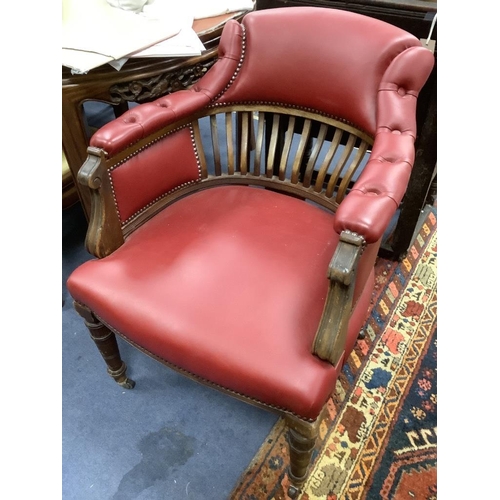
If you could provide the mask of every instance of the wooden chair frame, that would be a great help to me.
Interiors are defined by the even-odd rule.
[[[355,175],[362,169],[363,163],[369,156],[373,138],[346,122],[305,109],[256,103],[208,107],[190,117],[171,124],[135,143],[111,158],[102,149],[89,147],[87,159],[79,172],[78,179],[82,186],[90,191],[92,209],[86,241],[87,251],[99,258],[105,257],[122,245],[127,236],[171,203],[198,190],[225,184],[238,184],[258,186],[310,201],[334,212],[349,191]],[[110,172],[124,162],[160,141],[168,141],[170,135],[184,128],[189,128],[199,165],[199,179],[178,188],[151,203],[125,223],[120,222],[115,203]],[[322,319],[310,351],[336,366],[341,361],[350,313],[353,307],[352,298],[358,261],[365,247],[364,238],[352,232],[343,230],[336,252],[332,257],[328,271],[329,289]],[[239,399],[275,412],[284,417],[287,423],[290,458],[289,474],[291,482],[289,497],[296,498],[306,478],[322,415],[312,422],[287,412],[236,394]],[[121,359],[115,334],[121,335],[99,319],[88,307],[75,302],[75,308],[83,318],[107,366],[108,372],[122,387],[132,389],[135,384],[126,374],[126,365]],[[201,139],[200,120],[204,118],[210,121],[211,140],[208,145]],[[160,360],[164,364],[194,379],[235,396],[231,392],[202,380]],[[220,133],[226,137],[224,143],[227,165],[222,160]],[[292,140],[294,135],[299,144],[292,156]],[[342,151],[335,164],[331,163],[338,151]],[[214,158],[214,166],[210,169],[208,158]],[[326,147],[326,154],[320,159],[320,151]],[[157,359],[154,355],[135,346]]]

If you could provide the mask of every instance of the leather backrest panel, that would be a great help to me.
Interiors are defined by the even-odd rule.
[[[233,82],[221,98],[219,102],[258,101],[284,103],[321,111],[343,119],[374,135],[376,130],[376,116],[377,94],[384,74],[394,58],[410,47],[417,46],[421,43],[412,35],[396,27],[372,18],[334,9],[320,9],[305,7],[289,7],[285,9],[269,9],[248,14],[244,19],[245,37],[244,55],[241,68]]]
[[[200,172],[198,160],[192,136],[191,128],[187,127],[172,133],[115,167],[109,172],[116,206],[121,223],[125,223],[151,204],[175,189],[199,180]]]

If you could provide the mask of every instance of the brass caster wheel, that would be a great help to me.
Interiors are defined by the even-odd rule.
[[[364,330],[360,330],[359,334],[358,332],[358,336],[357,338],[361,340],[366,338],[366,332]]]
[[[127,389],[132,389],[134,388],[136,383],[135,382],[134,380],[128,378],[124,381],[119,383],[120,386]]]
[[[301,491],[297,488],[293,486],[289,486],[288,491],[288,496],[293,500],[297,499],[300,492]]]

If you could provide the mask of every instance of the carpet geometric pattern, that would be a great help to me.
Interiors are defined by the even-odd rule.
[[[313,458],[312,470],[299,498],[303,500],[355,500],[403,499],[432,500],[437,498],[437,226],[436,211],[431,209],[405,258],[400,263],[378,258],[376,269],[376,284],[368,320],[365,325],[366,338],[358,341],[338,380],[336,393],[328,402],[329,412],[320,425],[320,434]],[[288,454],[284,422],[279,419],[230,496],[230,500],[286,500]]]

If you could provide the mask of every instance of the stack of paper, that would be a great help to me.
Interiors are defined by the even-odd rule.
[[[62,64],[71,68],[78,73],[84,73],[94,68],[148,48],[179,33],[181,29],[186,27],[186,17],[183,11],[180,16],[174,14],[168,18],[153,18],[113,7],[104,0],[63,0],[62,52]],[[189,28],[192,24],[192,17],[189,22]]]
[[[62,53],[62,64],[72,69],[72,73],[84,73],[103,64],[109,64],[118,71],[130,57],[176,57],[200,55],[205,48],[196,33],[192,28],[193,20],[197,19],[253,9],[255,0],[213,0],[209,3],[198,0],[185,0],[180,4],[167,0],[137,0],[125,2],[114,0],[63,0]]]
[[[183,27],[176,35],[168,39],[158,43],[139,52],[132,54],[132,57],[175,57],[200,55],[205,48],[195,31],[190,27]]]

